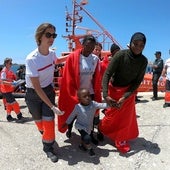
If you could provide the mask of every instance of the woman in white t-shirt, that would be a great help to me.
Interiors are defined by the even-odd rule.
[[[55,117],[54,113],[59,115],[63,114],[55,105],[55,93],[53,87],[53,77],[54,73],[55,63],[64,62],[65,58],[61,59],[57,58],[55,52],[48,48],[53,45],[54,40],[57,36],[55,26],[49,23],[43,23],[37,28],[35,36],[38,48],[33,51],[27,56],[26,61],[26,89],[27,87],[26,94],[26,102],[29,110],[38,129],[42,133],[42,137],[43,149],[44,151],[51,160],[52,162],[56,162],[59,160],[53,150],[53,145],[55,141],[55,126],[54,117]]]

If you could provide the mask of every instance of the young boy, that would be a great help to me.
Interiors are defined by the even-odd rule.
[[[86,151],[88,150],[89,155],[91,156],[95,156],[95,153],[91,146],[93,127],[93,121],[97,109],[104,109],[108,107],[109,106],[105,103],[99,103],[91,99],[90,93],[87,89],[83,88],[79,89],[77,94],[79,101],[79,103],[75,105],[75,106],[72,112],[68,118],[66,122],[67,123],[69,129],[69,124],[76,118],[75,127],[79,132],[81,136],[81,143],[79,146],[80,149]]]

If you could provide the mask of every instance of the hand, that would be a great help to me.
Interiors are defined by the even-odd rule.
[[[59,109],[55,106],[53,105],[51,108],[51,109],[55,114],[59,115],[63,115],[65,113]]]
[[[15,81],[14,80],[11,84],[13,85],[11,86],[17,86],[17,82]]]
[[[114,107],[119,108],[117,104],[116,100],[113,99],[109,96],[105,97],[105,99],[106,101],[110,107]]]
[[[125,97],[121,97],[118,101],[117,103],[117,107],[120,108],[125,100]]]

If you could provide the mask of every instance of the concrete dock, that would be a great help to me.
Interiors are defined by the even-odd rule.
[[[7,122],[6,117],[6,113],[3,106],[2,99],[0,101],[0,169],[4,170],[72,170],[76,169],[87,170],[148,170],[169,170],[170,168],[170,117],[170,107],[163,108],[164,100],[164,93],[159,92],[159,100],[151,101],[152,93],[148,92],[138,93],[139,98],[141,101],[136,104],[137,116],[140,134],[138,138],[130,142],[132,150],[126,154],[119,154],[111,141],[107,138],[97,146],[94,146],[96,155],[93,159],[87,153],[79,150],[78,145],[80,141],[79,133],[74,128],[71,140],[66,138],[65,134],[59,133],[57,129],[57,118],[56,121],[56,142],[55,147],[58,154],[59,160],[57,163],[52,163],[46,156],[42,149],[41,136],[33,122],[29,113],[25,102],[23,98],[16,98],[20,105],[23,116],[27,117],[27,122],[23,123]],[[13,112],[13,117],[17,116]]]

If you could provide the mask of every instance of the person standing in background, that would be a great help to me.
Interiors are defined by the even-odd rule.
[[[104,56],[104,58],[101,63],[101,76],[102,78],[105,71],[108,66],[108,65],[116,52],[120,50],[120,48],[117,44],[113,43],[110,48],[110,54],[106,56]]]
[[[162,73],[161,78],[164,77],[166,77],[165,90],[165,103],[163,104],[163,108],[170,107],[170,58],[166,60],[165,63]]]
[[[21,65],[18,69],[16,73],[18,81],[20,79],[21,80],[25,80],[25,65]],[[25,82],[20,85],[19,84],[19,88],[18,86],[20,92],[25,92],[26,91]]]
[[[24,122],[24,118],[21,113],[19,104],[15,99],[14,95],[12,94],[16,85],[17,76],[16,75],[11,69],[12,63],[12,58],[5,58],[4,62],[4,66],[2,70],[1,71],[1,91],[3,96],[4,106],[6,109],[7,115],[7,119],[9,122],[13,121],[17,121],[18,123],[22,123]],[[13,110],[16,114],[18,119],[13,118],[11,115],[11,113]]]
[[[102,62],[101,63],[101,78],[103,78],[104,73],[108,66],[111,60],[115,54],[117,52],[121,49],[120,48],[117,44],[113,43],[110,48],[110,54],[106,56],[104,56],[104,58]],[[106,110],[107,109],[105,109],[101,111],[103,112],[104,114]]]
[[[55,52],[50,48],[53,44],[56,37],[57,37],[56,30],[55,26],[49,23],[43,23],[39,25],[36,31],[35,36],[38,48],[31,52],[26,58],[26,74],[25,78],[26,82],[26,96],[25,98],[28,108],[39,131],[42,135],[43,150],[46,154],[48,158],[50,158],[52,162],[58,162],[58,157],[54,150],[53,145],[55,142],[55,114],[60,115],[64,114],[56,107],[55,100],[55,93],[53,85],[55,63],[59,63],[65,61],[65,58],[57,58]]]
[[[95,53],[96,57],[97,55],[101,62],[103,59],[101,55],[102,48],[102,44],[98,42],[97,41],[94,49],[93,52],[94,55]]]
[[[4,104],[4,110],[6,110],[6,99],[2,96],[3,106]],[[0,92],[2,95],[1,91],[1,78],[0,81]],[[3,68],[4,67],[0,67],[0,75],[2,70]]]
[[[135,102],[136,91],[143,79],[148,62],[146,57],[142,53],[146,43],[146,38],[144,34],[140,32],[137,32],[131,36],[130,44],[129,49],[121,50],[116,53],[109,64],[104,74],[102,82],[103,92],[103,97],[111,108],[106,109],[105,115],[99,124],[99,129],[102,133],[110,138],[114,143],[119,152],[125,153],[131,150],[130,146],[128,142],[129,140],[137,138],[139,133],[138,128],[136,115]]]
[[[161,57],[161,53],[160,51],[156,51],[155,54],[156,58],[152,66],[153,72],[152,82],[153,88],[153,95],[152,100],[155,101],[153,100],[158,100],[158,82],[162,72],[163,68],[163,59]]]

